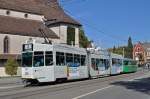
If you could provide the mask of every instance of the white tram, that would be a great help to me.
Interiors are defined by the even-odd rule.
[[[117,74],[121,74],[119,73],[123,72],[123,56],[121,55],[111,53],[110,57],[111,59],[111,70],[110,74],[112,75]]]
[[[22,61],[22,79],[26,80],[28,82],[34,82],[32,83],[39,82],[53,82],[57,80],[70,80],[75,79],[88,78],[88,71],[87,58],[87,54],[86,50],[82,48],[78,48],[65,45],[61,45],[53,44],[54,45],[48,44],[42,44],[33,42],[29,42],[25,44],[23,44]]]
[[[96,78],[105,75],[110,75],[119,74],[124,71],[123,70],[123,57],[120,55],[107,52],[109,51],[103,50],[87,49],[87,50],[83,48],[78,48],[61,44],[47,44],[37,43],[33,40],[29,41],[28,41],[23,45],[22,60],[22,79],[27,82],[33,83],[52,82],[58,81],[61,80],[67,80],[82,79],[92,77],[92,78]]]
[[[90,75],[92,78],[101,76],[106,75],[110,75],[110,56],[108,52],[109,51],[103,50],[99,49],[101,50],[89,49],[88,52],[88,58],[90,70]]]

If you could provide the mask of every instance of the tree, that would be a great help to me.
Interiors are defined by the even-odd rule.
[[[127,52],[127,56],[128,58],[132,58],[133,46],[131,37],[129,37],[128,40],[128,45],[126,50]]]
[[[128,38],[128,42],[127,46],[121,46],[116,48],[115,46],[112,48],[108,49],[109,51],[117,54],[123,55],[123,48],[124,50],[124,56],[127,58],[132,58],[133,46],[131,37]]]
[[[89,46],[90,42],[85,34],[83,29],[80,29],[79,32],[79,41],[80,47],[87,48]]]
[[[130,36],[129,35],[128,42],[128,48],[132,48],[131,49],[133,48],[132,40]]]
[[[113,51],[111,52],[115,53],[116,49],[115,45],[113,48]]]
[[[17,70],[19,65],[15,59],[11,58],[9,58],[6,63],[5,66],[5,70],[6,74],[11,75],[12,76],[17,74]]]

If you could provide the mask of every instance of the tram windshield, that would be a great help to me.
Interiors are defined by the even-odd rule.
[[[39,52],[41,51],[37,52],[34,52],[34,55],[33,66],[36,67],[44,66],[44,52]]]
[[[32,67],[32,61],[33,53],[31,52],[26,52],[28,53],[23,53],[22,56],[22,66],[25,67]]]

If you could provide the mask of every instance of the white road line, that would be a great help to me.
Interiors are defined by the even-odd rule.
[[[111,85],[100,89],[98,89],[94,91],[81,95],[74,98],[71,99],[80,99],[81,98],[89,95],[103,90],[113,87],[113,85]]]
[[[19,85],[15,86],[12,86],[0,87],[0,89],[9,89],[14,88],[23,87],[25,85]]]
[[[113,85],[109,85],[109,86],[99,89],[96,90],[88,93],[83,94],[83,95],[78,96],[74,98],[71,99],[79,99],[83,97],[87,96],[94,93],[104,90],[115,86]],[[148,74],[146,74],[146,75],[138,77],[132,79],[126,80],[122,80],[125,81],[135,81],[133,80],[138,79],[146,77]]]

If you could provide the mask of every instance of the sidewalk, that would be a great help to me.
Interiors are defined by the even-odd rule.
[[[4,86],[13,85],[18,85],[22,84],[22,82],[21,77],[3,77],[5,78],[0,78],[0,86]]]

